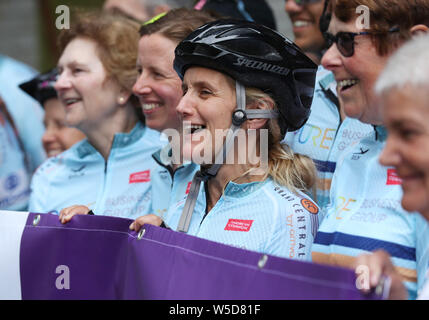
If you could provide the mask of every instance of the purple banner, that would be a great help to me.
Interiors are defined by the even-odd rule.
[[[132,220],[118,218],[95,216],[76,216],[66,225],[62,225],[55,215],[30,213],[21,239],[20,262],[22,299],[163,299],[167,300],[202,299],[242,300],[293,299],[367,299],[355,288],[355,276],[353,271],[340,268],[319,265],[264,255],[228,246],[149,225],[139,234],[128,229]]]

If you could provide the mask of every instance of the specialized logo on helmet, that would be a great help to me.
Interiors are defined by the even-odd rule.
[[[237,58],[237,60],[234,64],[234,65],[239,66],[243,66],[243,65],[249,68],[275,73],[286,76],[289,72],[289,69],[280,66],[274,65],[267,63],[248,59],[242,58]]]

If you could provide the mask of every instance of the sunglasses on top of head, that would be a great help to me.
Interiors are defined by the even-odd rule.
[[[328,49],[335,43],[340,53],[345,57],[350,57],[354,55],[354,51],[355,43],[354,39],[356,36],[367,35],[382,34],[382,32],[377,33],[375,32],[361,32],[357,33],[353,32],[340,32],[335,35],[328,32],[323,33],[326,43]],[[393,27],[387,31],[388,33],[399,32],[399,27]]]

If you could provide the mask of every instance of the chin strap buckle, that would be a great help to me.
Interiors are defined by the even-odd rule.
[[[232,121],[233,125],[239,127],[247,120],[247,116],[245,111],[241,109],[236,109],[238,110],[235,110],[232,116]]]

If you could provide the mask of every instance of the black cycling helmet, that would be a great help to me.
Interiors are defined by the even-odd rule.
[[[190,34],[176,47],[175,54],[174,67],[179,76],[183,79],[184,74],[189,66],[199,66],[214,69],[228,75],[245,86],[259,88],[270,94],[276,102],[279,113],[278,122],[283,135],[288,131],[294,131],[302,127],[308,119],[313,96],[317,66],[293,42],[265,26],[251,22],[239,20],[226,19],[205,24]]]
[[[38,75],[32,79],[19,85],[20,89],[21,89],[28,94],[38,101],[43,108],[43,104],[48,100],[52,98],[56,98],[57,96],[56,90],[54,88],[54,84],[56,81],[58,73],[56,68],[44,73]]]

